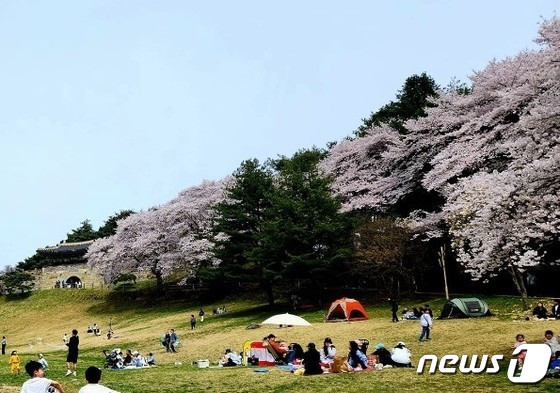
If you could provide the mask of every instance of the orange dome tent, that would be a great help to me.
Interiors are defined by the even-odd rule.
[[[333,302],[330,307],[326,319],[327,322],[345,321],[353,321],[368,320],[369,316],[363,307],[360,302],[354,299],[344,297]]]

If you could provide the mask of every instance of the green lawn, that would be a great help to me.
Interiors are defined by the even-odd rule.
[[[528,342],[541,342],[545,329],[560,330],[560,321],[526,322],[518,299],[511,297],[485,297],[495,315],[491,318],[435,321],[432,341],[419,345],[416,341],[420,329],[417,321],[406,321],[392,324],[388,304],[364,304],[372,317],[369,321],[348,323],[323,323],[323,316],[327,308],[300,313],[314,325],[281,329],[276,326],[247,330],[246,325],[260,322],[274,313],[288,311],[281,308],[273,312],[255,300],[232,300],[203,305],[208,315],[195,331],[190,331],[189,316],[198,310],[199,304],[185,301],[146,305],[147,302],[120,298],[118,294],[96,290],[52,290],[35,292],[26,298],[10,299],[0,297],[0,335],[6,335],[9,343],[8,350],[17,349],[24,362],[43,352],[49,363],[48,377],[62,382],[67,392],[76,393],[83,384],[83,372],[88,365],[102,366],[105,361],[101,349],[121,348],[137,350],[144,354],[150,351],[155,353],[159,363],[157,368],[138,370],[104,371],[102,383],[124,393],[161,392],[285,392],[339,392],[354,391],[473,392],[524,391],[537,392],[560,391],[560,379],[547,379],[536,385],[522,386],[511,383],[505,373],[516,333],[524,333]],[[415,369],[387,369],[374,372],[301,377],[273,368],[267,373],[255,373],[252,368],[199,369],[191,365],[197,359],[217,360],[226,347],[240,351],[244,340],[258,340],[271,332],[290,342],[298,342],[305,346],[309,341],[320,345],[326,336],[331,336],[341,355],[346,353],[349,339],[368,338],[372,345],[381,341],[389,347],[401,340],[406,342],[413,352],[413,365],[423,354],[490,354],[505,354],[501,372],[496,375],[467,375],[417,374]],[[65,351],[61,336],[75,327],[80,331],[81,347],[78,378],[65,378]],[[9,376],[8,354],[0,359],[0,392],[17,392],[27,376]],[[174,327],[179,333],[183,346],[178,354],[166,354],[159,342],[160,335],[169,327]],[[118,337],[112,340],[84,333],[86,326],[95,322],[105,330],[110,319]],[[441,309],[444,299],[418,299],[402,304],[410,307],[429,301],[436,313]],[[226,304],[230,312],[219,316],[211,316],[211,308]]]

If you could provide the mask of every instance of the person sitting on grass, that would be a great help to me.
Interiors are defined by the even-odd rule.
[[[331,338],[327,337],[324,341],[324,345],[320,352],[320,359],[322,364],[326,367],[327,367],[334,362],[334,359],[336,355],[336,349],[332,342]]]
[[[132,351],[132,359],[130,365],[130,366],[137,367],[147,367],[148,365],[147,361],[146,360],[143,356],[140,355],[138,351],[134,351],[133,353]]]
[[[129,366],[131,364],[132,360],[132,351],[129,349],[126,350],[126,355],[123,361],[124,366]]]
[[[224,354],[221,359],[220,358],[219,364],[224,367],[230,367],[237,366],[241,365],[242,361],[241,356],[240,356],[230,349],[226,349]]]
[[[556,351],[558,352],[555,352],[553,360],[551,360],[549,367],[549,369],[560,369],[560,351]]]
[[[38,354],[38,361],[42,366],[45,371],[48,367],[48,363],[44,357],[43,354]]]
[[[303,363],[304,369],[304,375],[315,375],[322,374],[323,370],[320,363],[320,355],[316,348],[315,343],[309,343],[307,347],[308,351],[304,355]]]
[[[39,362],[31,360],[25,365],[25,369],[27,373],[30,377],[22,386],[21,393],[43,393],[47,392],[50,387],[56,388],[60,393],[64,393],[64,389],[59,382],[45,378],[43,368]]]
[[[417,319],[417,317],[415,315],[414,311],[412,311],[407,308],[405,308],[402,313],[402,317],[404,321],[405,320]]]
[[[155,366],[157,363],[153,353],[151,351],[148,355],[147,360],[147,364],[150,366]]]
[[[88,383],[80,389],[78,393],[120,393],[116,391],[99,384],[100,378],[101,380],[101,375],[102,371],[98,368],[94,366],[90,366],[85,373],[85,378]]]
[[[406,346],[404,342],[400,341],[392,350],[391,359],[394,366],[399,367],[412,367],[411,360],[411,352]]]
[[[377,355],[378,357],[378,363],[379,363],[385,366],[386,365],[393,365],[393,362],[391,358],[391,352],[390,352],[385,348],[383,343],[379,343],[375,345],[375,349],[376,349],[373,353],[373,355]]]
[[[269,334],[268,339],[268,348],[271,353],[275,359],[276,360],[284,361],[285,359],[285,354],[287,353],[288,349],[284,342],[280,341],[276,341],[276,336],[273,334]]]
[[[527,344],[527,343],[523,334],[517,334],[516,337],[516,341],[513,346],[512,349],[514,349],[520,346],[520,345]],[[526,351],[523,351],[517,355],[519,369],[522,369],[523,365],[524,359],[526,356]]]
[[[551,349],[553,354],[558,351],[560,351],[560,343],[557,336],[555,336],[552,330],[546,330],[545,333],[545,337],[544,342],[548,345],[549,345]]]
[[[349,341],[349,348],[350,352],[349,353],[347,362],[349,371],[359,371],[364,370],[368,368],[368,361],[366,356],[359,348],[358,342],[354,341]]]
[[[536,307],[533,310],[533,317],[536,319],[547,319],[548,316],[547,309],[544,307],[542,302],[538,302]]]

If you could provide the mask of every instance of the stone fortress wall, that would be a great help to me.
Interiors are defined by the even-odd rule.
[[[87,263],[77,263],[77,264],[50,266],[31,271],[29,272],[35,276],[35,289],[40,290],[51,289],[55,288],[57,279],[60,283],[63,279],[66,282],[72,281],[73,278],[78,278],[81,283],[83,288],[99,288],[105,286],[102,276],[98,271],[88,268]]]

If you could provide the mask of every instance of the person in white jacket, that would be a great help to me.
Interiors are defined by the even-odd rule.
[[[85,375],[86,380],[88,383],[80,389],[78,393],[120,393],[116,391],[102,385],[99,382],[101,378],[101,371],[98,367],[91,366],[86,370]]]
[[[422,330],[420,335],[418,341],[421,342],[425,339],[426,340],[430,340],[430,330],[432,326],[433,322],[428,309],[424,308],[426,309],[423,309],[423,313],[419,319],[420,323],[422,327]]]

